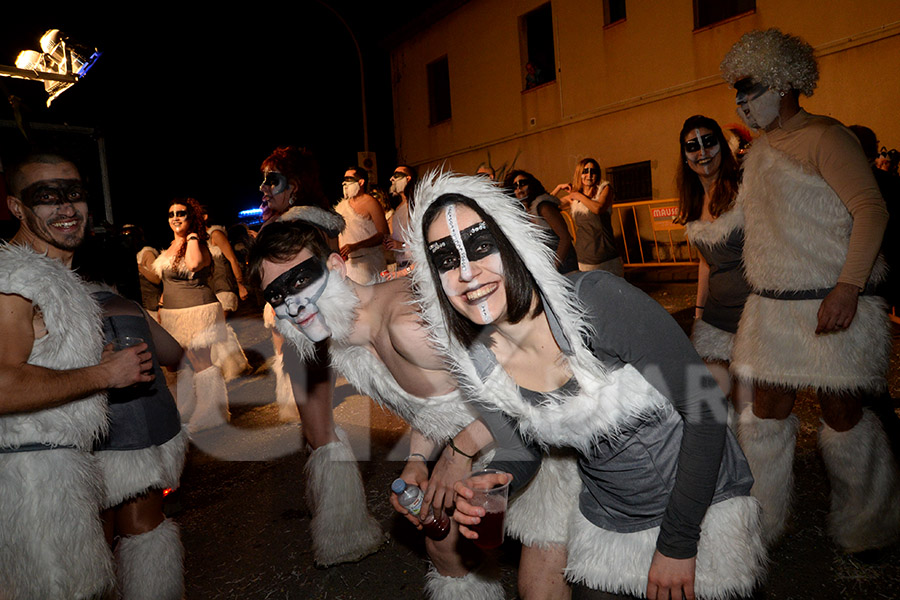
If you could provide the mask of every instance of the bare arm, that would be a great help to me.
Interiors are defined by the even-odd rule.
[[[370,196],[366,196],[360,214],[367,216],[371,219],[377,231],[373,236],[360,241],[346,244],[340,248],[340,252],[341,256],[346,259],[351,253],[364,248],[379,246],[390,233],[385,217],[384,212],[377,200]]]
[[[33,324],[34,309],[31,301],[18,295],[0,294],[0,400],[0,414],[41,410],[58,406],[90,395],[108,388],[120,388],[144,381],[152,381],[153,375],[149,372],[151,359],[145,343],[117,352],[105,351],[99,364],[83,368],[67,370],[55,370],[28,364],[28,360],[35,342]]]
[[[556,250],[556,266],[558,266],[568,257],[569,253],[572,249],[572,239],[567,226],[559,210],[555,205],[548,201],[543,203],[538,207],[538,211],[560,240]]]
[[[489,429],[480,419],[476,419],[454,437],[451,444],[445,446],[427,484],[423,507],[426,512],[433,504],[436,515],[446,508],[453,506],[455,499],[454,485],[465,477],[472,469],[473,456],[486,447],[494,441]]]
[[[210,238],[210,242],[221,250],[226,259],[228,260],[237,283],[239,296],[241,300],[245,300],[249,294],[243,283],[243,272],[236,256],[226,236],[219,230],[217,229],[212,231]]]
[[[207,266],[211,263],[211,255],[205,243],[201,243],[198,239],[193,238],[185,241],[187,245],[184,257],[184,264],[185,268],[192,272],[196,273]]]

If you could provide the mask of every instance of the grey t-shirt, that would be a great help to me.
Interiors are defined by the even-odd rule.
[[[596,335],[585,341],[596,357],[611,371],[629,364],[672,403],[674,410],[666,410],[622,424],[622,433],[614,439],[599,440],[589,455],[581,455],[579,466],[584,486],[579,504],[584,516],[600,527],[621,532],[637,531],[660,525],[657,549],[670,558],[694,557],[702,520],[710,503],[749,493],[752,482],[749,468],[733,435],[725,428],[726,400],[684,333],[659,304],[620,278],[602,271],[572,274],[578,297],[588,309],[586,316]],[[523,463],[526,453],[539,458],[538,450],[508,433],[513,426],[508,416],[479,404],[484,422],[508,444],[517,448],[508,452],[517,459],[501,466],[512,469],[521,486],[523,478],[538,467]],[[485,378],[497,363],[492,351],[477,343],[470,352],[480,375]],[[566,353],[570,348],[552,312],[546,314],[560,348]],[[523,398],[532,402],[544,401],[546,394],[522,390]],[[578,386],[573,379],[566,386]]]

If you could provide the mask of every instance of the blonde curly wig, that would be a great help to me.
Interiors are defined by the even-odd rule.
[[[723,78],[732,85],[737,81],[748,76],[774,90],[784,92],[794,89],[807,96],[812,96],[818,80],[818,66],[811,46],[799,37],[783,33],[776,27],[764,31],[754,30],[743,35],[727,54],[720,65]]]

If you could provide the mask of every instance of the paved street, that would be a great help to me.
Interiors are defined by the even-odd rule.
[[[310,517],[304,494],[303,468],[305,459],[297,423],[280,423],[274,401],[274,377],[263,363],[272,353],[270,338],[258,318],[240,317],[230,320],[256,369],[255,374],[229,383],[233,420],[230,426],[198,436],[190,452],[180,491],[170,497],[167,508],[181,525],[186,554],[187,599],[315,599],[372,600],[423,597],[422,586],[426,565],[422,538],[406,521],[396,518],[387,500],[390,481],[398,475],[407,452],[407,426],[338,379],[336,420],[349,434],[362,471],[370,509],[391,539],[382,551],[358,563],[318,570],[313,564],[308,532]],[[800,405],[801,429],[795,469],[798,483],[793,527],[773,553],[769,581],[760,597],[774,599],[896,598],[900,583],[900,549],[886,553],[878,564],[863,564],[840,555],[824,534],[828,489],[824,469],[815,449],[817,418],[813,402],[806,398]],[[684,325],[690,322],[694,285],[686,283],[641,285]],[[494,559],[506,585],[508,598],[514,598],[518,545],[508,541]],[[895,380],[891,388],[896,397],[900,392]]]

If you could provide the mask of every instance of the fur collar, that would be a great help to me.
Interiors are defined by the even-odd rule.
[[[292,221],[304,221],[313,225],[321,229],[330,237],[335,237],[342,232],[345,226],[344,218],[339,214],[333,210],[327,210],[313,206],[294,206],[282,215],[278,220],[287,222]]]
[[[730,209],[711,222],[698,219],[685,224],[686,234],[692,244],[710,247],[724,243],[730,236],[734,230],[743,228],[743,212],[735,205]]]
[[[162,253],[157,257],[152,266],[154,270],[159,277],[162,277],[164,271],[172,271],[186,279],[193,279],[195,274],[183,266],[183,263],[175,263],[175,256]]]
[[[585,452],[598,437],[616,434],[625,419],[655,410],[665,402],[634,369],[620,369],[610,374],[584,343],[593,333],[585,317],[589,310],[577,298],[572,281],[555,270],[552,252],[542,243],[539,231],[528,218],[519,201],[485,178],[432,171],[416,187],[416,201],[406,234],[415,263],[420,266],[412,272],[414,289],[433,344],[448,357],[466,396],[477,402],[481,402],[515,417],[523,434],[543,443],[574,446]],[[471,198],[499,224],[539,286],[546,311],[555,317],[564,339],[558,339],[580,390],[574,395],[548,394],[545,402],[536,406],[523,399],[515,383],[499,365],[480,376],[467,349],[449,335],[438,301],[438,294],[443,294],[440,282],[433,281],[427,265],[427,247],[423,231],[423,217],[429,206],[441,196],[448,193],[456,193]]]

